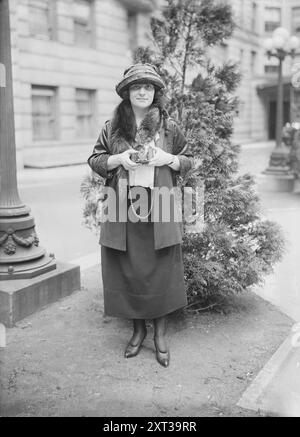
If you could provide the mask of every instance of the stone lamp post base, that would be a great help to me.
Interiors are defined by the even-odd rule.
[[[265,170],[264,174],[277,175],[286,175],[290,173],[289,158],[289,152],[286,146],[282,144],[281,143],[281,147],[277,147],[273,150],[270,158],[269,167]]]
[[[0,322],[7,327],[13,327],[15,323],[47,305],[80,289],[80,266],[58,263],[53,254],[47,254],[44,248],[40,247],[33,217],[28,214],[18,217],[1,217],[1,207],[0,209]]]
[[[33,278],[27,279],[5,280],[1,280],[0,285],[0,323],[4,324],[7,328],[11,328],[20,320],[34,313],[38,310],[60,299],[80,290],[80,267],[75,265],[57,262],[55,270],[45,273]]]
[[[281,144],[279,148],[278,145],[272,152],[268,168],[262,173],[268,177],[262,178],[261,176],[260,181],[263,185],[264,189],[270,191],[285,192],[289,192],[293,191],[294,183],[294,176],[291,171],[289,164],[289,152],[287,148],[284,144]]]
[[[12,265],[8,263],[9,264],[0,264],[0,281],[11,279],[27,279],[35,277],[39,275],[50,271],[56,269],[56,262],[53,254],[49,255],[45,254],[40,258],[35,260]]]
[[[39,246],[39,240],[35,228],[34,218],[29,214],[18,216],[7,216],[2,217],[1,215],[6,213],[8,215],[11,211],[7,208],[5,209],[0,207],[0,280],[11,279],[25,279],[34,277],[38,275],[52,270],[56,268],[55,258],[53,254],[47,255],[45,249]]]

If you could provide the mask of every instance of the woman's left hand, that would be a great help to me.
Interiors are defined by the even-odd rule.
[[[149,161],[148,165],[160,167],[160,166],[167,165],[171,163],[173,159],[173,155],[169,153],[165,152],[165,151],[158,147],[155,147],[156,152],[154,157]]]

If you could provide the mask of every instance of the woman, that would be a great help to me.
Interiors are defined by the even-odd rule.
[[[93,171],[106,178],[106,186],[114,189],[116,197],[110,196],[117,206],[117,214],[102,223],[100,236],[105,315],[123,317],[133,320],[133,333],[125,351],[126,359],[138,355],[147,333],[145,319],[153,319],[154,331],[154,340],[157,361],[166,368],[169,364],[170,356],[166,341],[166,315],[186,305],[186,298],[181,247],[182,239],[182,224],[174,219],[174,214],[166,221],[159,216],[157,201],[158,195],[155,191],[163,188],[169,190],[176,186],[176,174],[184,175],[192,167],[192,157],[188,152],[185,138],[174,121],[169,118],[163,106],[163,96],[164,82],[152,64],[136,64],[124,71],[124,77],[115,88],[122,100],[116,109],[111,121],[106,122],[88,162]],[[143,190],[147,193],[147,199],[136,208],[133,191],[138,189]],[[142,163],[138,162],[137,150],[146,148],[152,153]],[[121,207],[126,205],[126,220],[121,219]],[[174,203],[169,199],[170,208],[174,207]]]

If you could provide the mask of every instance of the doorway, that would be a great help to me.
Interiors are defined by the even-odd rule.
[[[276,117],[277,105],[277,101],[273,100],[269,101],[269,139],[272,140],[276,139]],[[290,122],[290,101],[284,101],[283,114],[283,125],[284,125],[288,122]]]

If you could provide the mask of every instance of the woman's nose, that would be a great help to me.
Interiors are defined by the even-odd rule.
[[[140,88],[139,93],[140,95],[144,95],[145,94],[145,90],[142,86],[142,88]]]

